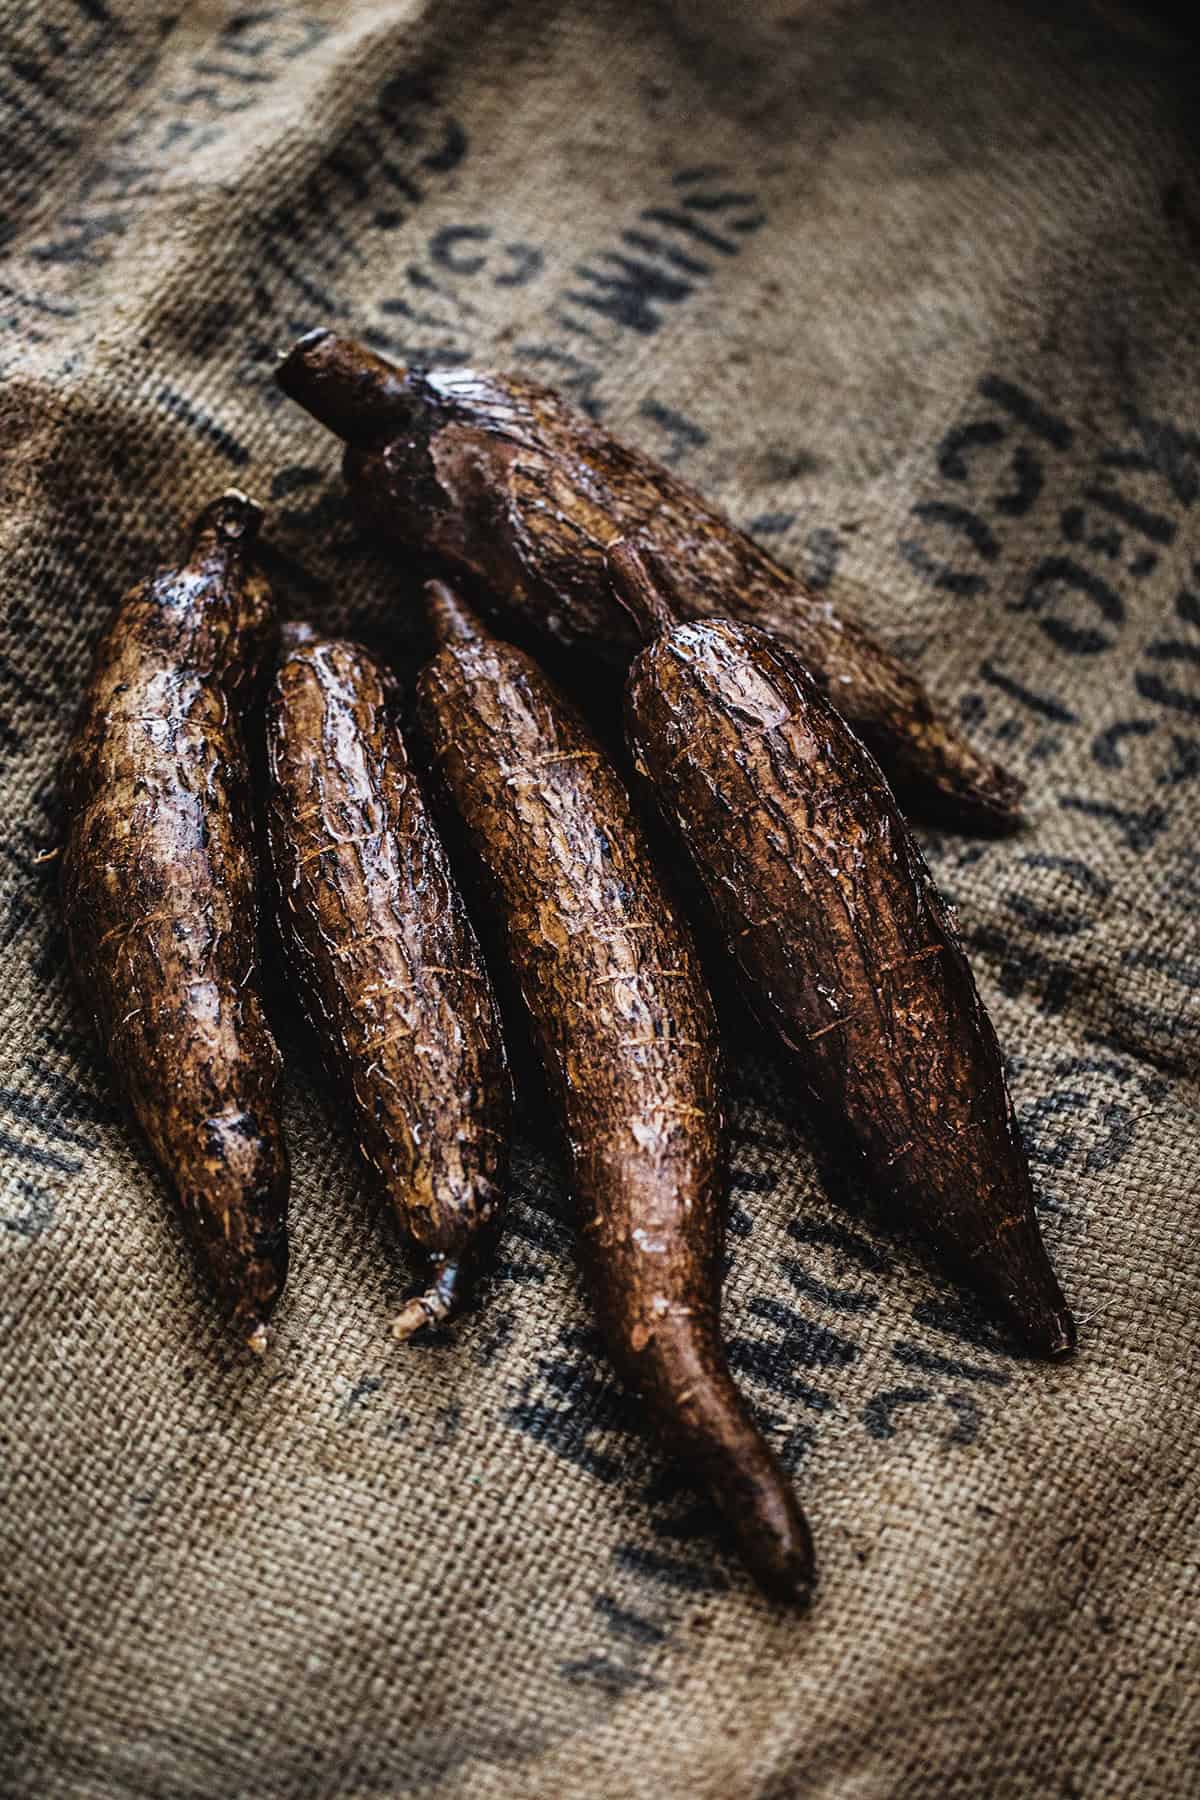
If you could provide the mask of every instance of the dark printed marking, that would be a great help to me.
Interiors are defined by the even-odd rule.
[[[998,985],[1007,997],[1018,999],[1028,990],[1037,997],[1040,1011],[1047,1016],[1059,1016],[1076,988],[1079,973],[1074,964],[1051,956],[1011,937],[997,927],[989,924],[977,928],[967,935],[968,947],[996,963]]]
[[[944,1441],[947,1445],[969,1445],[978,1439],[982,1418],[977,1402],[969,1395],[948,1394],[944,1397],[946,1405],[957,1415],[957,1422],[951,1431],[945,1436]]]
[[[782,1343],[775,1347],[785,1360],[787,1367],[824,1368],[844,1367],[858,1359],[860,1351],[857,1345],[827,1327],[808,1319],[783,1302],[767,1297],[755,1297],[750,1301],[749,1310],[753,1315],[778,1327],[787,1334]]]
[[[712,262],[703,260],[662,238],[639,230],[628,228],[621,232],[621,241],[631,248],[652,256],[660,257],[674,267],[688,275],[706,277],[711,276],[714,269]]]
[[[17,1177],[12,1184],[13,1192],[21,1203],[15,1212],[0,1214],[0,1227],[18,1236],[31,1241],[43,1237],[51,1230],[55,1222],[56,1204],[53,1196],[22,1177]]]
[[[1039,694],[997,668],[990,659],[985,659],[979,669],[980,678],[1036,714],[1060,724],[1073,724],[1078,722],[1078,716],[1062,703],[1052,697]]]
[[[1059,805],[1064,810],[1073,811],[1112,825],[1126,846],[1134,853],[1140,855],[1153,846],[1167,825],[1167,814],[1161,806],[1154,804],[1140,811],[1120,808],[1115,805],[1081,796],[1059,795]]]
[[[862,1421],[869,1435],[882,1442],[897,1436],[896,1414],[904,1408],[920,1407],[940,1399],[955,1415],[955,1424],[942,1440],[948,1445],[968,1445],[977,1440],[982,1419],[977,1404],[969,1395],[936,1395],[927,1388],[898,1388],[875,1395],[863,1408]]]
[[[594,1609],[601,1615],[608,1630],[615,1636],[637,1644],[647,1646],[663,1643],[668,1635],[661,1626],[633,1611],[617,1604],[608,1594],[596,1594],[593,1600]]]
[[[576,274],[590,285],[586,288],[568,289],[564,297],[567,301],[602,315],[623,329],[647,336],[655,334],[664,322],[660,307],[680,304],[695,291],[694,283],[679,274],[670,274],[658,265],[611,251],[600,251],[593,262],[576,264]]]
[[[815,1278],[796,1259],[784,1258],[779,1266],[796,1292],[833,1310],[848,1313],[863,1313],[876,1309],[879,1303],[879,1296],[861,1291],[834,1287]]]
[[[626,1543],[618,1546],[613,1556],[618,1566],[644,1578],[669,1591],[693,1593],[713,1593],[726,1591],[730,1585],[728,1579],[720,1569],[665,1555],[638,1545]]]
[[[935,1398],[932,1391],[926,1388],[902,1388],[882,1391],[867,1402],[862,1411],[862,1421],[869,1435],[878,1440],[883,1441],[896,1437],[897,1429],[893,1421],[895,1413],[903,1407],[924,1404]]]
[[[999,405],[1023,426],[1062,452],[1069,449],[1074,441],[1074,432],[1063,419],[1042,407],[1017,384],[995,374],[989,374],[979,381],[979,392],[986,398]]]
[[[529,1399],[533,1378],[524,1384],[524,1397],[505,1411],[504,1418],[533,1440],[607,1484],[620,1481],[627,1465],[622,1455],[595,1448],[592,1437],[613,1432],[632,1437],[640,1435],[640,1414],[633,1401],[608,1373],[599,1374],[577,1362],[542,1358],[537,1364],[541,1380],[559,1402]]]
[[[0,1151],[34,1167],[49,1168],[72,1174],[76,1173],[84,1166],[81,1159],[62,1156],[55,1152],[34,1146],[12,1137],[9,1133],[0,1130]]]
[[[1093,486],[1085,490],[1084,498],[1107,512],[1158,545],[1167,546],[1173,543],[1177,534],[1177,527],[1174,521],[1162,514],[1143,507],[1111,487]]]
[[[1169,486],[1178,505],[1190,508],[1200,494],[1200,435],[1192,431],[1182,430],[1166,421],[1155,419],[1133,407],[1127,407],[1126,415],[1130,428],[1141,441],[1137,448],[1113,448],[1101,453],[1100,462],[1108,467],[1155,474]]]
[[[919,1369],[927,1374],[939,1374],[997,1386],[1010,1385],[1011,1376],[1003,1371],[965,1362],[959,1359],[942,1356],[901,1340],[893,1343],[892,1354],[903,1365]]]
[[[611,1698],[617,1698],[635,1689],[643,1691],[661,1688],[661,1682],[652,1675],[598,1653],[593,1653],[585,1657],[565,1661],[559,1665],[559,1672],[568,1681],[575,1685],[585,1684],[594,1685]]]
[[[1009,603],[1010,610],[1034,612],[1041,630],[1059,647],[1074,655],[1087,656],[1098,654],[1115,647],[1116,638],[1089,624],[1081,625],[1048,609],[1051,598],[1060,590],[1080,596],[1091,604],[1106,623],[1121,625],[1125,618],[1124,602],[1114,588],[1101,577],[1070,557],[1055,554],[1043,558],[1034,568],[1020,600]]]
[[[1011,1358],[1016,1354],[1014,1346],[997,1325],[993,1323],[974,1301],[963,1295],[920,1303],[913,1311],[914,1322],[987,1352]]]
[[[1145,968],[1168,975],[1171,979],[1189,988],[1200,988],[1200,963],[1166,952],[1144,946],[1131,946],[1124,951],[1121,959],[1123,968]]]
[[[1022,517],[1031,511],[1041,493],[1044,483],[1044,472],[1040,462],[1025,446],[1017,445],[1012,456],[1013,487],[995,497],[996,510],[1010,517]]]
[[[1153,733],[1158,728],[1155,721],[1139,718],[1115,722],[1097,734],[1093,742],[1091,752],[1094,761],[1101,767],[1112,770],[1125,768],[1125,759],[1118,747],[1127,738],[1141,739]]]
[[[1053,1136],[1044,1128],[1052,1122],[1090,1117],[1097,1100],[1093,1093],[1061,1088],[1054,1092],[1040,1095],[1020,1110],[1019,1121],[1031,1163],[1060,1171],[1072,1162],[1080,1145],[1079,1133],[1065,1128]],[[1116,1165],[1133,1145],[1134,1119],[1123,1103],[1112,1101],[1099,1105],[1107,1135],[1091,1142],[1098,1160],[1092,1161],[1090,1152],[1084,1163],[1088,1169],[1102,1169]]]
[[[809,1223],[798,1220],[790,1220],[786,1228],[788,1233],[797,1243],[834,1248],[870,1273],[887,1274],[892,1266],[890,1257],[873,1242],[848,1227],[838,1223]]]
[[[978,447],[989,447],[1003,440],[1006,435],[1005,428],[992,419],[954,426],[947,431],[937,447],[936,456],[939,473],[947,480],[968,481],[970,473],[966,453]]]
[[[809,532],[805,541],[805,553],[804,576],[810,586],[820,592],[828,587],[836,574],[842,551],[842,543],[837,532],[829,528],[819,527]]]
[[[339,1420],[344,1421],[351,1417],[366,1401],[382,1389],[383,1383],[381,1378],[373,1375],[365,1374],[355,1382],[344,1397],[339,1408]]]
[[[164,383],[154,396],[155,403],[195,432],[235,466],[243,466],[250,461],[250,452],[202,409]]]
[[[756,1381],[781,1398],[794,1400],[814,1411],[823,1412],[834,1410],[836,1402],[829,1393],[794,1378],[789,1371],[789,1356],[779,1348],[740,1336],[735,1336],[726,1341],[727,1359],[731,1369]],[[798,1355],[795,1360],[800,1366],[806,1366]]]
[[[676,466],[692,450],[703,447],[708,441],[708,433],[677,411],[655,400],[647,398],[642,401],[639,408],[640,415],[658,426],[667,436],[670,445],[660,459],[670,466]]]
[[[1156,776],[1157,785],[1171,787],[1181,785],[1200,778],[1200,739],[1187,738],[1172,732],[1171,739],[1173,761]]]
[[[914,516],[926,522],[943,524],[964,536],[976,552],[987,561],[995,561],[999,554],[999,544],[992,530],[981,516],[967,507],[943,501],[929,500],[914,504],[911,510]]]
[[[705,189],[695,182],[680,183],[675,177],[675,186],[684,190],[680,207],[651,206],[641,209],[635,226],[620,233],[620,248],[602,247],[574,266],[574,284],[562,292],[554,317],[569,331],[594,338],[578,309],[619,329],[645,337],[659,332],[669,311],[691,298],[699,285],[712,279],[713,263],[693,253],[692,245],[728,258],[739,255],[742,239],[766,222],[754,195],[732,188]],[[714,230],[711,219],[718,220],[724,230]]]
[[[516,345],[516,355],[532,367],[546,366],[552,371],[555,384],[592,418],[598,418],[601,408],[595,390],[602,373],[601,367],[558,345],[538,340],[525,340]]]
[[[1147,1099],[1157,1103],[1169,1093],[1169,1085],[1158,1076],[1148,1076],[1137,1065],[1110,1058],[1072,1057],[1055,1064],[1054,1075],[1071,1077],[1098,1075],[1114,1081],[1122,1087],[1137,1083]]]

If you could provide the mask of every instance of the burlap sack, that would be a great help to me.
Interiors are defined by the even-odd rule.
[[[1197,361],[1200,188],[1187,46],[1136,7],[846,0],[502,5],[493,0],[158,6],[148,0],[5,0],[2,323],[3,1069],[0,1789],[8,1796],[581,1796],[581,1800],[1180,1795],[1198,1778],[1196,1035],[1200,776],[1200,372]],[[1052,1250],[1083,1326],[1077,1361],[1053,1370],[1027,1362],[907,1244],[818,1177],[779,1063],[737,1057],[728,1333],[738,1374],[797,1480],[819,1541],[820,1600],[799,1619],[761,1601],[608,1373],[576,1274],[570,1207],[557,1171],[525,1144],[487,1307],[451,1336],[395,1347],[386,1330],[407,1273],[325,1088],[289,1036],[293,1274],[267,1367],[250,1367],[227,1341],[141,1141],[117,1110],[68,978],[55,901],[55,769],[98,625],[123,590],[175,546],[188,513],[232,479],[267,503],[271,570],[289,607],[417,646],[411,591],[348,517],[333,442],[272,389],[276,353],[317,322],[353,332],[399,357],[513,366],[557,383],[713,494],[777,553],[845,594],[1031,788],[1028,829],[1010,842],[927,839],[1009,1057]]]

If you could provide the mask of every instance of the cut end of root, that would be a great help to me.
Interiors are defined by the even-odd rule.
[[[310,353],[321,343],[334,335],[330,329],[325,327],[316,327],[301,336],[289,350],[280,353],[280,362],[284,363],[291,357]]]
[[[248,1335],[246,1342],[248,1347],[255,1357],[260,1359],[264,1357],[269,1346],[270,1340],[268,1329],[264,1323],[258,1322]]]
[[[203,552],[210,544],[231,545],[239,543],[249,546],[257,539],[263,516],[263,508],[239,489],[230,488],[203,509],[195,521],[192,532],[194,552]]]
[[[380,440],[402,428],[407,408],[404,368],[391,363],[357,343],[321,327],[302,336],[285,355],[274,376],[280,388],[322,424],[347,443],[361,445]]]
[[[447,1262],[439,1268],[435,1280],[423,1291],[410,1297],[392,1323],[392,1335],[398,1341],[404,1341],[426,1327],[445,1324],[459,1312],[462,1302],[462,1271],[459,1262]]]

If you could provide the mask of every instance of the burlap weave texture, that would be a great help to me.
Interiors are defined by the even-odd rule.
[[[147,0],[0,0],[0,733],[5,820],[0,835],[0,1420],[0,1794],[27,1797],[512,1797],[636,1800],[1181,1795],[1196,1778],[1200,1723],[1196,1610],[1200,1226],[1196,1197],[1200,772],[1200,189],[1193,52],[1137,7],[844,0],[503,5],[493,0],[158,6]],[[407,669],[420,642],[411,586],[349,518],[332,441],[274,391],[274,360],[299,331],[325,322],[403,359],[511,366],[557,384],[685,475],[915,661],[939,699],[1031,784],[1028,828],[1003,843],[925,836],[1009,1058],[1051,1250],[1083,1327],[1074,1364],[1029,1364],[905,1242],[817,1171],[776,1060],[737,1053],[727,1332],[737,1373],[796,1479],[818,1540],[820,1599],[798,1620],[760,1600],[609,1374],[574,1267],[571,1210],[557,1168],[523,1140],[498,1273],[484,1308],[451,1336],[396,1347],[386,1329],[408,1279],[378,1200],[300,1040],[288,1036],[293,1272],[268,1365],[248,1367],[227,1341],[143,1145],[117,1109],[69,980],[55,901],[56,767],[97,628],[121,593],[175,547],[189,513],[232,480],[266,504],[269,566],[286,608],[387,641]]]

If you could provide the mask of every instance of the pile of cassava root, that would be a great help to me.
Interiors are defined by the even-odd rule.
[[[1038,1233],[1031,1184],[994,1036],[952,923],[897,806],[996,831],[1015,823],[1021,789],[937,716],[914,677],[664,470],[531,382],[478,372],[401,370],[329,332],[300,340],[277,373],[282,388],[345,442],[345,477],[364,520],[462,585],[427,584],[430,656],[402,731],[403,694],[367,650],[278,617],[255,558],[259,509],[229,491],[199,515],[187,559],[133,588],[103,636],[65,765],[62,891],[72,959],[115,1073],[178,1199],[236,1330],[260,1353],[287,1273],[288,1158],[280,1121],[280,1059],[261,1001],[259,895],[360,1142],[423,1266],[423,1283],[395,1323],[398,1337],[456,1315],[484,1266],[505,1196],[510,1137],[510,1076],[490,969],[535,1048],[566,1151],[591,1289],[614,1364],[727,1519],[748,1567],[771,1595],[803,1601],[813,1585],[812,1541],[791,1487],[730,1376],[720,1339],[719,1302],[726,1159],[720,1041],[691,926],[725,950],[743,993],[790,1053],[799,1107],[857,1161],[860,1176],[1045,1357],[1069,1352],[1075,1328]],[[524,650],[489,634],[475,603],[568,663],[597,657],[626,666],[624,723],[637,805],[595,732]],[[691,925],[657,872],[662,840],[687,872]],[[256,868],[259,818],[270,863]]]

